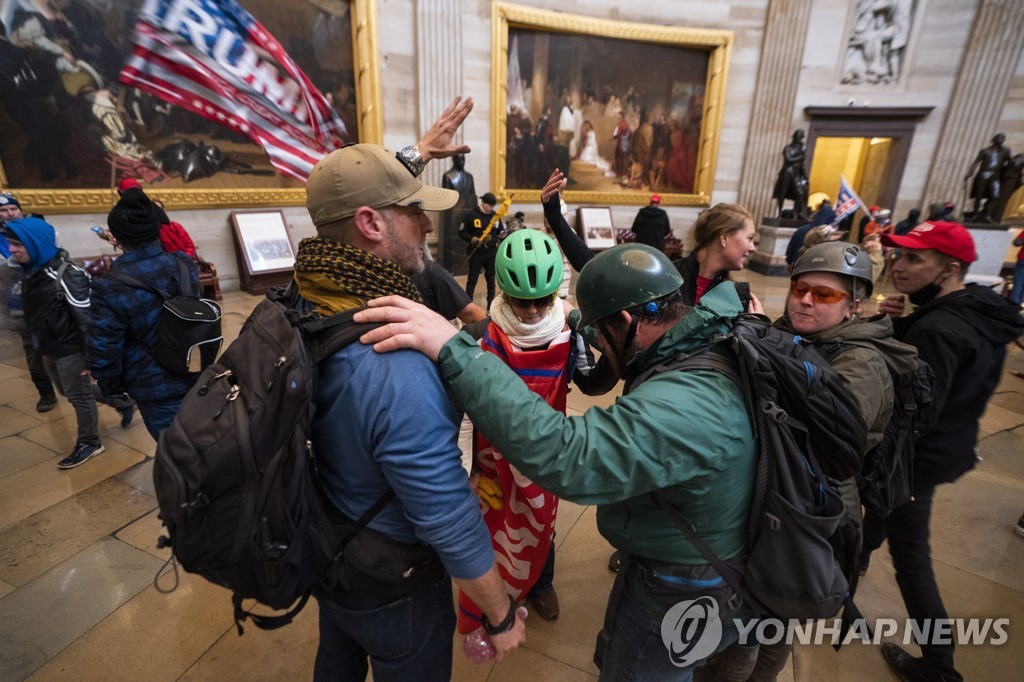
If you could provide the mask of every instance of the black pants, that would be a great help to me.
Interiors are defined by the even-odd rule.
[[[483,250],[479,249],[470,256],[466,288],[467,293],[472,299],[481,269],[483,268],[487,290],[487,309],[495,296],[495,261],[496,251],[492,249]]]
[[[887,518],[880,518],[870,513],[865,514],[863,553],[877,549],[887,537],[890,551],[896,573],[896,577],[909,617],[917,621],[920,628],[926,619],[931,621],[930,631],[935,628],[935,621],[949,619],[938,589],[930,557],[929,530],[930,517],[935,489],[934,485],[915,485],[912,501],[896,509]],[[921,648],[925,659],[937,674],[942,674],[945,679],[961,679],[953,664],[954,644],[922,644]]]

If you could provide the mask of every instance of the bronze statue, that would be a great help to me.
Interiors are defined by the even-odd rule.
[[[782,168],[779,172],[772,196],[777,201],[779,216],[781,217],[785,200],[790,198],[794,203],[794,217],[800,220],[807,220],[808,180],[804,168],[804,161],[806,154],[806,146],[803,141],[805,133],[801,130],[796,130],[793,134],[792,141],[783,149],[784,163]]]
[[[1001,194],[1003,173],[1012,160],[1009,149],[1003,146],[1005,135],[999,132],[992,139],[992,143],[980,151],[969,168],[964,178],[965,186],[977,167],[977,173],[974,177],[969,196],[975,200],[972,218],[974,222],[991,223],[997,221],[996,212]]]
[[[459,202],[452,208],[443,212],[440,226],[438,251],[441,264],[453,274],[466,274],[466,266],[464,254],[464,245],[458,237],[458,231],[466,212],[475,207],[477,201],[474,178],[465,168],[465,155],[459,154],[452,157],[452,167],[442,176],[442,187],[459,192]]]

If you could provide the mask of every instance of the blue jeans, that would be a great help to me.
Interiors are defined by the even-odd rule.
[[[721,651],[738,641],[739,632],[732,619],[734,614],[722,613],[722,639],[716,649],[701,660],[687,667],[678,667],[672,662],[661,634],[662,622],[669,607],[659,605],[643,595],[627,580],[614,620],[599,680],[610,682],[630,681],[643,682],[662,682],[667,680],[689,682],[692,678],[694,669],[704,664],[713,654]],[[679,601],[692,598],[681,594]],[[622,570],[629,570],[625,563]]]
[[[528,596],[537,597],[541,597],[550,594],[553,590],[553,583],[555,556],[554,538],[554,534],[547,558],[538,579],[528,592]]]
[[[136,405],[148,431],[155,441],[159,440],[160,433],[168,428],[176,415],[184,396],[166,398],[157,400],[143,401],[136,399]]]
[[[1018,259],[1014,269],[1013,278],[1013,284],[1010,296],[1011,301],[1019,305],[1024,301],[1024,259]]]
[[[331,680],[356,681],[365,679],[370,663],[375,682],[404,682],[408,680],[449,682],[452,672],[452,646],[456,620],[453,604],[451,579],[446,577],[432,586],[425,586],[406,596],[389,601],[374,595],[317,595],[320,611],[320,640],[314,667],[314,682],[324,682]]]

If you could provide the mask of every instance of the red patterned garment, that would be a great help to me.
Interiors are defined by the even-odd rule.
[[[508,463],[479,430],[474,432],[474,457],[481,476],[497,481],[502,490],[504,503],[500,511],[483,504],[484,519],[491,533],[496,562],[509,591],[518,601],[522,601],[539,576],[548,556],[553,538],[558,500],[556,496],[542,489]],[[484,349],[497,355],[520,376],[530,389],[544,398],[549,405],[564,413],[566,403],[570,332],[565,330],[543,350],[519,350],[492,321],[480,343]],[[468,596],[460,592],[459,599],[458,632],[465,634],[480,626],[480,611]]]

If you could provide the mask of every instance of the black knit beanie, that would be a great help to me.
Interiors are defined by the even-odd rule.
[[[118,202],[108,215],[108,227],[119,243],[130,245],[139,244],[158,239],[161,223],[161,211],[152,202],[141,188],[133,187],[124,192]]]

